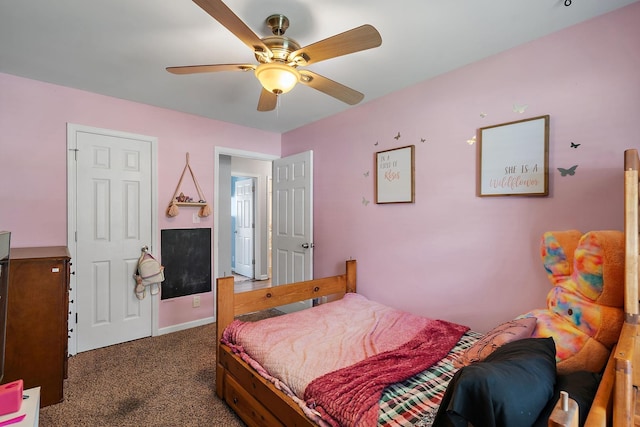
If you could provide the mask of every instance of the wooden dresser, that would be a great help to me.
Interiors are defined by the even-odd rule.
[[[5,362],[5,374],[1,382],[5,383],[23,378],[24,388],[41,387],[41,407],[61,402],[63,398],[63,383],[67,373],[67,356],[68,332],[67,325],[69,300],[70,256],[67,247],[10,248],[10,257]]]

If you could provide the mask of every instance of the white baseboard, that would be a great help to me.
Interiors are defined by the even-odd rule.
[[[162,335],[175,332],[209,324],[214,323],[216,319],[213,316],[208,318],[200,319],[198,320],[170,326],[171,327],[162,328],[158,329],[158,335]]]

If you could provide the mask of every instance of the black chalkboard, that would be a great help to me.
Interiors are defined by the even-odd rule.
[[[165,279],[162,283],[161,300],[200,293],[210,292],[212,288],[211,281],[211,228],[197,228],[195,229],[171,229],[161,230],[161,260],[164,270]]]

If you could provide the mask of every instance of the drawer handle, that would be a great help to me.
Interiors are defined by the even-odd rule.
[[[237,405],[238,401],[238,398],[236,397],[233,398],[233,403]]]

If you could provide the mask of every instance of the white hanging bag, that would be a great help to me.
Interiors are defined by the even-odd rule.
[[[149,287],[152,295],[157,295],[160,291],[160,283],[165,280],[164,273],[164,266],[148,252],[148,248],[144,247],[138,262],[137,274],[133,274],[136,281],[135,292],[137,299],[143,299],[146,295],[146,287]]]

